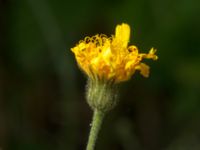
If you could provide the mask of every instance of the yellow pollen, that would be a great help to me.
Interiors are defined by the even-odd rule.
[[[115,83],[117,83],[128,80],[134,74],[136,70],[139,70],[141,74],[145,77],[149,77],[149,66],[140,62],[144,59],[151,59],[156,60],[159,58],[155,54],[156,50],[153,48],[150,49],[149,53],[145,54],[146,53],[139,53],[138,49],[135,45],[127,46],[130,38],[130,28],[128,24],[122,23],[121,25],[117,25],[116,28],[115,35],[108,37],[103,34],[98,34],[94,36],[90,37],[86,37],[85,39],[80,41],[75,47],[71,48],[72,51],[75,55],[77,62],[79,66],[89,77],[93,79],[97,78],[105,80],[114,80]]]

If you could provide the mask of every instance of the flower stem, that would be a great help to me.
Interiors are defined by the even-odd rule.
[[[96,109],[95,111],[94,109],[93,119],[92,121],[90,133],[88,141],[86,150],[94,150],[96,141],[98,136],[98,134],[100,130],[101,126],[104,116],[104,112],[100,111]]]

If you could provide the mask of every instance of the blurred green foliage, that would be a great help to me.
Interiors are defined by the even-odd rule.
[[[152,46],[158,49],[159,60],[151,63],[151,77],[147,79],[140,77],[137,73],[131,80],[121,86],[120,101],[117,107],[107,115],[97,145],[97,150],[139,150],[143,149],[150,150],[196,150],[200,149],[199,139],[200,135],[200,108],[200,36],[200,0],[168,0],[164,1],[154,0],[134,0],[98,1],[87,0],[83,1],[45,0],[23,0],[19,1],[1,0],[0,11],[0,47],[1,51],[0,60],[0,147],[5,150],[65,150],[72,150],[85,149],[92,113],[85,100],[85,89],[86,79],[77,66],[73,55],[70,50],[81,38],[99,33],[112,34],[116,25],[122,22],[129,23],[132,29],[131,42],[138,46],[142,52],[147,52]]]

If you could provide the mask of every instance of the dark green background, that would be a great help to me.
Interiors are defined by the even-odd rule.
[[[85,100],[85,90],[86,78],[78,68],[70,48],[86,36],[91,36],[97,33],[114,34],[115,25],[125,22],[131,25],[131,43],[137,45],[141,52],[147,52],[152,46],[158,49],[159,60],[155,62],[151,61],[146,62],[152,67],[150,77],[146,79],[136,73],[131,80],[121,86],[120,93],[120,100],[118,106],[108,114],[104,121],[97,145],[97,150],[196,150],[200,150],[200,0],[120,0],[115,1],[73,0],[0,0],[0,116],[0,149],[5,150],[84,150],[86,145],[92,113]]]

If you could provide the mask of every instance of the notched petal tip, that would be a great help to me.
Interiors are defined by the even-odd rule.
[[[149,52],[149,54],[148,54],[151,59],[156,60],[158,59],[158,56],[154,54],[157,52],[157,49],[156,49],[152,47]]]
[[[143,58],[156,60],[158,59],[158,56],[155,54],[157,50],[153,48],[151,48],[148,54],[143,53],[139,55]]]

